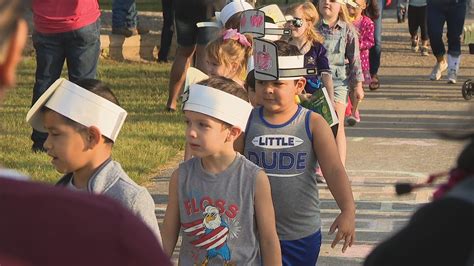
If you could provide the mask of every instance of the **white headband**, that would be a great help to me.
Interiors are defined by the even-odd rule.
[[[252,105],[244,100],[226,92],[206,86],[197,84],[193,84],[185,94],[183,98],[183,111],[192,111],[204,114],[210,116],[237,127],[244,131],[246,127],[248,119],[252,110]]]
[[[47,132],[43,125],[41,110],[43,106],[47,107],[52,110],[86,127],[95,126],[102,132],[100,133],[113,141],[115,141],[127,115],[127,112],[119,106],[102,97],[79,86],[65,79],[61,78],[53,83],[34,104],[29,111],[26,118],[27,122],[35,129],[41,132]]]

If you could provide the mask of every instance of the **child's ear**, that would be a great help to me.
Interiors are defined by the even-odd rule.
[[[234,141],[241,135],[242,131],[240,128],[233,126],[229,128],[229,133],[226,139],[226,142],[231,140]]]
[[[87,136],[87,143],[91,146],[89,147],[94,147],[98,144],[99,144],[102,138],[102,135],[100,129],[95,126],[90,126],[92,127],[88,127]]]
[[[301,78],[296,81],[295,89],[296,87],[296,94],[301,94],[303,91],[305,87],[306,83],[306,79],[305,78]]]

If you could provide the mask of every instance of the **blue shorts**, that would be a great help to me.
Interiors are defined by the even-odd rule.
[[[320,250],[322,238],[321,234],[321,230],[319,230],[313,234],[303,238],[295,240],[280,240],[281,251],[282,255],[282,260],[283,266],[311,266],[316,265]]]

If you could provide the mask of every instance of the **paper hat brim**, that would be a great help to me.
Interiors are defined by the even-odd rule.
[[[77,85],[65,79],[61,78],[53,83],[42,95],[35,103],[27,113],[26,120],[35,130],[42,132],[47,132],[43,124],[41,109],[44,106],[86,127],[95,126],[99,129],[102,135],[114,141],[115,141],[125,120],[127,113],[124,109],[104,98]]]
[[[209,116],[215,118],[239,128],[244,132],[250,115],[253,108],[252,105],[244,100],[226,92],[206,86],[197,84],[194,84],[190,86],[186,96],[183,100],[184,104],[183,111],[192,111],[204,114]]]

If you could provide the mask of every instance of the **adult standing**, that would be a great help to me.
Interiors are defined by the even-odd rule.
[[[138,22],[138,13],[135,0],[114,0],[112,4],[112,34],[117,34],[122,35],[126,37],[130,37],[134,35],[141,34],[146,34],[150,30],[139,27]]]
[[[67,64],[69,80],[74,82],[80,79],[89,78],[95,78],[100,50],[100,12],[97,0],[33,0],[32,5],[34,25],[33,39],[33,43],[36,53],[36,66],[35,84],[33,90],[32,105],[49,86],[60,77],[65,60]],[[33,130],[31,137],[33,142],[32,151],[36,152],[40,151],[44,151],[43,144],[46,139],[47,134]]]
[[[158,55],[158,62],[168,62],[168,56],[171,45],[174,28],[174,10],[172,0],[162,0],[163,18],[163,24],[161,37],[160,44],[160,49]]]
[[[0,167],[0,265],[157,265],[171,265],[153,234],[141,220],[112,199],[97,195],[89,195],[82,193],[75,193],[56,187],[25,181],[24,177],[12,171]],[[21,18],[28,6],[25,0],[0,0],[0,99],[6,90],[15,83],[15,72],[25,43],[28,30],[26,21]]]
[[[171,69],[169,85],[169,94],[166,108],[170,112],[176,111],[177,105],[177,101],[182,87],[184,83],[186,72],[192,61],[195,54],[195,66],[204,72],[205,68],[205,47],[216,35],[218,29],[210,27],[197,28],[196,23],[201,22],[210,21],[216,11],[220,11],[227,1],[221,0],[216,1],[202,0],[173,0],[175,12],[175,20],[178,45],[175,58]]]
[[[439,80],[441,77],[443,72],[448,70],[448,83],[456,83],[460,63],[461,49],[461,36],[464,25],[466,11],[467,9],[467,0],[427,0],[427,11],[428,33],[433,54],[436,58],[436,63],[430,76],[430,80]],[[448,41],[447,62],[445,57],[446,51],[444,43],[442,38],[443,34],[443,29],[446,22],[447,26],[447,37]]]

